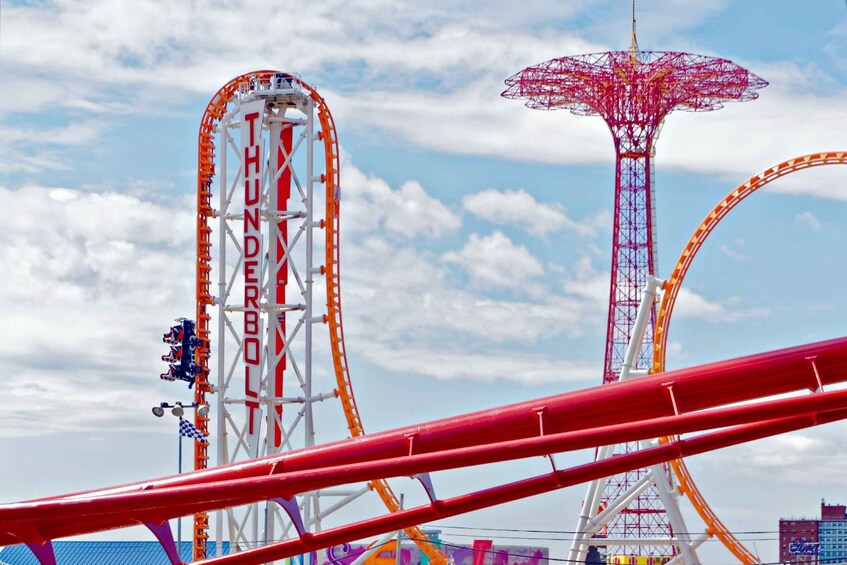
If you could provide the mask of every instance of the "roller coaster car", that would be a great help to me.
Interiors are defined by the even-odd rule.
[[[182,325],[177,325],[171,327],[169,331],[164,334],[162,340],[165,343],[175,345],[181,343],[184,336],[184,333]]]
[[[168,371],[159,375],[162,380],[172,381],[176,381],[177,377],[174,373],[173,369],[174,365],[171,365]]]
[[[168,344],[174,345],[185,344],[186,341],[193,345],[199,345],[199,339],[195,334],[195,325],[193,321],[185,318],[180,318],[176,320],[180,323],[171,327],[170,330],[163,335],[162,341]]]
[[[292,78],[281,73],[276,73],[271,76],[270,82],[270,88],[274,90],[293,89],[293,83]]]
[[[189,389],[194,385],[197,369],[195,363],[183,363],[181,364],[170,364],[169,367],[168,372],[160,374],[161,379],[173,382],[179,380],[189,383]]]
[[[161,357],[162,360],[169,363],[180,363],[183,355],[183,351],[182,347],[178,346],[171,346],[169,353]]]

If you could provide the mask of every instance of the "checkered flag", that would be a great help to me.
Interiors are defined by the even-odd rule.
[[[179,435],[205,443],[207,443],[207,437],[196,427],[190,421],[181,418],[179,422]]]

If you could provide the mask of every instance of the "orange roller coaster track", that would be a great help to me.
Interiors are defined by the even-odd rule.
[[[274,75],[282,74],[294,81],[314,102],[321,128],[318,138],[322,142],[325,156],[325,173],[320,177],[326,188],[325,226],[327,314],[331,350],[337,387],[336,394],[341,401],[348,429],[353,438],[365,434],[353,392],[344,341],[341,304],[340,269],[340,161],[337,135],[332,115],[325,101],[313,87],[292,75],[271,70],[264,70],[241,75],[231,80],[218,91],[208,104],[202,119],[199,135],[197,210],[196,317],[196,331],[203,344],[196,351],[195,363],[198,368],[195,392],[195,403],[206,404],[206,394],[212,391],[208,380],[209,372],[210,316],[206,309],[215,302],[211,294],[211,231],[210,222],[215,214],[211,204],[211,191],[215,173],[215,131],[226,112],[227,105],[237,93],[239,85],[252,78],[267,81]],[[446,564],[446,557],[417,527],[406,529],[407,534],[436,565]],[[206,558],[208,517],[206,513],[194,514],[194,559]],[[401,505],[385,480],[373,480],[368,487],[376,491],[390,512],[397,512]],[[208,443],[195,442],[195,469],[206,469],[208,462]],[[208,418],[195,412],[195,425],[208,436]]]
[[[847,164],[847,152],[837,151],[810,154],[784,161],[759,173],[734,189],[709,212],[689,240],[670,276],[663,286],[664,293],[656,323],[654,345],[654,364],[652,372],[661,372],[665,369],[667,338],[671,318],[682,283],[699,250],[710,234],[731,210],[752,194],[777,179],[795,172],[817,166]],[[679,480],[681,492],[688,496],[696,511],[707,526],[707,533],[718,538],[741,563],[748,565],[759,563],[759,559],[742,544],[728,529],[709,506],[697,488],[683,460],[679,459],[669,462]],[[661,440],[667,443],[674,441],[674,437],[666,437]]]

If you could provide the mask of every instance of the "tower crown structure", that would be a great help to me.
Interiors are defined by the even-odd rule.
[[[649,278],[657,271],[655,206],[652,166],[656,138],[665,116],[676,110],[702,112],[720,109],[725,102],[757,99],[757,91],[768,83],[727,59],[677,52],[640,51],[636,40],[633,4],[633,27],[630,50],[557,58],[527,68],[506,80],[505,98],[525,99],[528,108],[544,110],[566,109],[577,115],[598,115],[605,120],[613,136],[616,154],[614,221],[609,304],[603,375],[603,383],[615,382],[625,373],[652,368],[655,321],[655,307],[650,311],[643,339],[638,345],[635,328],[638,309]],[[614,551],[622,556],[647,555],[665,560],[682,552],[684,563],[696,562],[693,546],[680,544],[673,533],[687,531],[672,496],[674,491],[669,471],[637,470],[606,479],[602,490],[592,485],[581,513],[570,560],[584,562],[588,546],[617,544]],[[591,542],[585,528],[602,508],[623,508],[607,521],[605,543]],[[632,338],[636,338],[634,360],[624,368],[625,354]],[[640,447],[634,443],[615,447],[618,452],[630,452]],[[613,450],[598,451],[598,458],[615,454]]]
[[[654,133],[666,115],[675,110],[702,112],[720,109],[726,101],[747,101],[758,97],[757,91],[768,83],[727,59],[677,52],[638,51],[636,46],[635,50],[598,53],[558,58],[527,68],[506,80],[507,89],[501,94],[506,98],[526,99],[526,106],[533,109],[548,110],[567,109],[578,115],[599,115],[606,121],[617,140],[619,133],[629,133],[628,127],[642,128],[645,133]]]
[[[765,81],[727,59],[677,52],[638,51],[635,42],[632,50],[590,54],[559,58],[529,67],[506,80],[507,89],[501,94],[506,98],[526,99],[526,106],[533,109],[552,110],[566,109],[577,115],[598,115],[606,121],[614,139],[616,151],[615,223],[609,320],[603,382],[617,380],[647,275],[654,274],[656,259],[653,253],[655,228],[653,214],[651,157],[654,151],[655,137],[665,117],[674,110],[701,112],[719,109],[727,101],[747,101],[758,97],[757,90],[767,85]],[[652,347],[652,331],[648,331],[639,356],[639,367],[648,368]]]

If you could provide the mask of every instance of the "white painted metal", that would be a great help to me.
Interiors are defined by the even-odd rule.
[[[656,486],[656,490],[663,503],[669,522],[677,536],[677,543],[673,544],[678,547],[685,563],[689,565],[700,565],[700,561],[690,543],[686,538],[688,530],[679,507],[679,491],[674,487],[673,476],[665,465],[649,466],[650,474]],[[641,442],[642,448],[650,447],[650,442]]]
[[[696,537],[689,540],[689,544],[692,549],[695,550],[701,546],[707,541],[713,537],[704,531]],[[681,565],[684,561],[684,556],[680,554],[668,562],[666,565]]]
[[[635,368],[635,360],[637,355],[640,350],[646,332],[647,324],[649,317],[652,312],[658,290],[664,282],[660,279],[648,275],[645,288],[642,295],[642,299],[636,316],[631,339],[625,354],[619,378],[620,381],[626,380],[630,378],[630,374]]]
[[[314,153],[310,150],[307,154],[307,196],[305,204],[306,212],[305,224],[306,230],[306,264],[305,273],[306,277],[305,296],[306,307],[304,316],[305,324],[305,380],[303,388],[305,396],[304,410],[305,446],[310,447],[315,445],[312,394],[312,363],[313,311],[312,307],[313,289],[313,276],[314,214]],[[302,504],[304,523],[311,523],[313,514],[317,517],[320,512],[319,497],[314,493],[306,493]],[[314,109],[311,110],[305,133],[310,149],[316,140],[314,133]],[[316,523],[316,528],[320,530],[320,525]]]
[[[296,80],[284,79],[274,84],[253,80],[241,87],[219,123],[216,172],[218,247],[213,250],[213,270],[217,269],[216,332],[211,348],[216,374],[214,389],[217,409],[216,442],[217,464],[226,464],[315,444],[313,403],[337,397],[333,390],[313,390],[313,324],[324,322],[323,305],[313,306],[315,277],[323,271],[314,265],[315,230],[322,230],[321,218],[316,218],[315,191],[322,183],[314,170],[317,145],[315,104],[307,92],[301,90]],[[247,221],[244,204],[245,163],[241,140],[233,132],[243,128],[243,108],[251,103],[262,107],[261,142],[266,159],[262,158],[260,223],[262,236],[260,319],[262,340],[259,389],[260,426],[251,438],[246,408],[250,399],[245,386],[244,341],[244,319],[251,309],[245,297],[245,246],[242,239]],[[216,512],[214,530],[218,548],[227,536],[234,551],[287,537],[293,523],[274,501]],[[321,511],[320,496],[333,493],[310,493],[298,498],[304,524],[312,531],[320,529],[320,519],[369,491],[366,486],[360,491],[342,493],[347,497]],[[285,170],[291,174],[291,198],[286,202],[277,202],[276,183]],[[283,264],[289,270],[285,303],[278,303],[275,291],[277,273]],[[279,395],[274,387],[275,369],[282,359],[286,362],[284,395]],[[292,129],[292,151],[280,154],[280,132]],[[281,442],[275,443],[274,428],[281,428]],[[282,339],[282,352],[276,353],[276,335]],[[288,234],[286,241],[278,224],[285,224]],[[283,406],[282,419],[275,414],[276,406]]]
[[[362,565],[362,563],[377,552],[393,538],[398,535],[394,532],[389,532],[379,539],[370,547],[353,561],[350,565]]]
[[[641,540],[637,539],[615,540],[592,538],[608,522],[637,498],[638,494],[653,484],[663,503],[671,526],[675,532],[688,532],[678,503],[679,491],[674,486],[673,476],[663,464],[649,467],[649,472],[617,499],[609,502],[606,508],[599,512],[606,477],[589,482],[586,496],[578,517],[576,531],[569,553],[569,561],[576,563],[584,562],[590,545],[614,546],[623,545],[673,545],[679,549],[681,562],[690,565],[699,565],[696,548],[690,541],[679,536],[662,540]],[[664,281],[649,276],[644,290],[633,330],[633,334],[624,357],[619,379],[624,380],[641,376],[644,372],[635,369],[635,361],[643,340],[657,294]],[[611,457],[617,446],[611,445],[598,449],[595,461]],[[641,448],[652,446],[650,441],[642,441]]]

